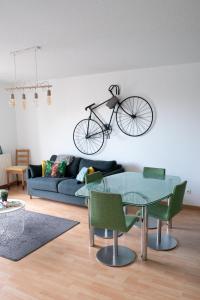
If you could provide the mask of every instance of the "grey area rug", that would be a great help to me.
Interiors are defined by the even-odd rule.
[[[10,239],[6,244],[0,244],[0,256],[14,261],[18,261],[26,256],[36,250],[65,232],[71,229],[75,226],[79,224],[79,222],[62,218],[52,216],[29,211],[25,211],[25,217],[24,230],[23,234],[19,237],[14,239]]]

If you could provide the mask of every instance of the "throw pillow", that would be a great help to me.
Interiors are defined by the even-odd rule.
[[[54,177],[65,177],[66,167],[66,163],[67,162],[63,161],[59,163],[54,163],[52,167],[52,171],[51,176]]]
[[[52,164],[53,166],[54,162],[47,160],[46,162],[45,177],[47,177],[51,176],[52,168]]]
[[[46,169],[46,161],[44,160],[42,160],[42,177],[46,176],[45,175]]]
[[[84,167],[79,171],[79,172],[77,176],[76,175],[76,180],[79,182],[84,182],[85,175],[87,174],[88,170],[88,168]]]
[[[94,173],[95,171],[96,170],[92,167],[89,167],[88,170],[87,174],[89,174],[89,175]]]
[[[74,157],[70,155],[60,154],[59,156],[58,154],[55,162],[57,163],[61,163],[59,162],[65,161],[66,165],[68,165],[72,162],[73,158]]]
[[[50,161],[46,161],[46,164],[45,177],[64,177],[65,175],[66,169],[66,165],[65,161],[63,161],[59,163],[55,163]]]

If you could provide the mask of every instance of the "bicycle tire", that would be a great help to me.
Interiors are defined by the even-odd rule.
[[[92,155],[98,152],[102,147],[104,143],[104,132],[101,126],[98,122],[93,119],[82,119],[75,127],[73,133],[73,140],[76,147],[81,153],[88,155]],[[89,131],[87,134],[87,129],[88,123],[89,121]]]
[[[120,130],[125,134],[129,136],[135,137],[143,135],[151,128],[153,121],[153,110],[151,106],[147,100],[139,96],[130,96],[122,101],[119,105],[116,112],[116,118],[117,124]]]

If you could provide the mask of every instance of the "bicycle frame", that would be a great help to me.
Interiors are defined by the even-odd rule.
[[[116,106],[120,104],[118,103],[116,103],[112,110],[112,111],[109,122],[108,124],[105,124],[100,118],[94,111],[94,110],[103,105],[110,100],[107,100],[103,102],[96,106],[92,108],[93,107],[89,107],[90,111],[90,114],[88,120],[87,133],[87,137],[89,138],[96,135],[100,134],[102,132],[97,132],[93,134],[88,136],[89,127],[89,123],[92,118],[91,118],[93,113],[95,117],[96,117],[103,127],[103,132],[106,133],[108,129],[109,130],[113,117],[113,114],[114,116]]]

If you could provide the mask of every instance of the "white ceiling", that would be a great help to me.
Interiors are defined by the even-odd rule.
[[[0,0],[0,81],[10,81],[13,77],[13,69],[12,60],[9,51],[37,45],[41,45],[43,49],[38,55],[40,79],[46,79],[119,70],[196,62],[200,62],[200,0],[56,0]],[[19,80],[32,79],[34,71],[33,58],[33,53],[28,53],[17,57],[17,71]]]

